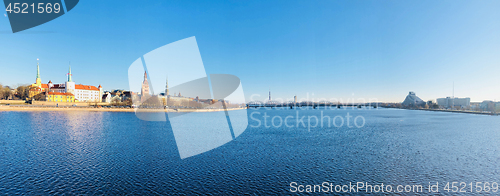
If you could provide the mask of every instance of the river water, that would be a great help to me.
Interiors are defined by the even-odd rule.
[[[256,194],[261,195],[288,194],[298,190],[297,185],[318,185],[326,182],[336,185],[363,182],[372,185],[391,185],[394,192],[398,185],[423,185],[423,195],[428,195],[428,185],[439,183],[439,194],[454,194],[444,190],[447,182],[467,182],[465,189],[470,195],[470,182],[476,192],[476,182],[500,183],[500,118],[496,116],[390,109],[344,109],[251,109],[247,110],[249,127],[239,137],[220,147],[192,157],[181,159],[178,152],[174,135],[169,122],[149,122],[140,120],[132,113],[104,112],[0,112],[0,193],[11,195],[16,194],[36,195],[61,194],[147,195],[180,194],[191,195],[200,194],[227,195]],[[310,115],[320,119],[336,119],[322,125],[308,122]],[[304,123],[296,121],[305,116]],[[282,121],[288,117],[286,124]]]

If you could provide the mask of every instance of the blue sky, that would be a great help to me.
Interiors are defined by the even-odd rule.
[[[78,83],[103,86],[105,90],[128,88],[127,71],[132,62],[144,54],[161,46],[192,36],[196,37],[207,74],[216,73],[234,74],[240,78],[248,101],[252,94],[260,94],[259,100],[266,99],[270,87],[274,98],[292,98],[295,94],[300,98],[334,98],[343,100],[364,98],[390,102],[402,102],[409,91],[415,91],[424,101],[452,95],[452,84],[455,83],[455,97],[470,97],[473,101],[500,100],[500,11],[500,1],[256,1],[163,1],[82,1],[70,12],[50,22],[13,35],[4,10],[0,12],[0,83],[4,85],[28,84],[35,82],[36,70],[36,58],[40,59],[42,81],[65,82],[69,60],[72,64],[73,80]]]

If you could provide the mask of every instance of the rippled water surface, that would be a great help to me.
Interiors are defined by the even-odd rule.
[[[364,127],[360,128],[343,126],[338,128],[325,126],[308,129],[304,127],[250,127],[233,141],[211,151],[185,159],[180,159],[173,134],[168,122],[148,122],[137,119],[133,113],[91,112],[0,112],[0,193],[36,195],[57,194],[134,194],[139,195],[172,194],[285,194],[289,193],[291,181],[303,184],[320,184],[325,181],[340,184],[352,182],[362,182],[392,184],[421,184],[426,185],[430,182],[474,182],[479,181],[500,182],[500,117],[494,116],[403,110],[380,109],[376,110],[301,110],[299,115],[320,115],[320,111],[326,116],[344,116],[348,113],[354,117],[363,116],[366,121]],[[296,110],[260,110],[248,110],[249,116],[254,111],[253,119],[249,118],[249,125],[257,125],[256,118],[264,122],[264,113],[270,117],[296,115]]]

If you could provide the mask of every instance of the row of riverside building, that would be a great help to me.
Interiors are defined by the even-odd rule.
[[[449,108],[456,107],[465,108],[469,106],[470,106],[470,98],[465,98],[447,97],[445,98],[438,98],[436,101],[438,106],[442,107],[443,108]],[[403,102],[402,103],[403,106],[412,107],[419,107],[417,106],[423,107],[423,106],[432,104],[432,101],[430,101],[426,102],[418,97],[414,92],[410,91]]]
[[[219,102],[223,102],[230,105],[230,102],[222,99],[218,100],[209,98],[201,99],[198,96],[194,97],[185,97],[181,95],[181,92],[174,92],[173,96],[169,95],[168,79],[167,81],[166,79],[165,90],[163,93],[156,94],[152,94],[149,88],[149,84],[148,79],[147,72],[144,72],[144,77],[143,82],[141,88],[141,92],[137,94],[133,92],[130,93],[132,100],[134,106],[138,106],[147,100],[151,98],[159,98],[164,106],[183,107],[183,106],[188,107],[193,107],[202,106],[199,104],[212,105]],[[104,101],[109,103],[108,96],[105,96]],[[110,98],[113,99],[113,97]]]
[[[119,94],[117,91],[111,92],[104,92],[101,84],[97,87],[89,85],[76,84],[72,79],[71,66],[69,68],[67,81],[59,84],[52,83],[50,79],[48,83],[42,83],[40,75],[40,67],[37,61],[37,70],[36,81],[29,86],[29,94],[27,99],[30,101],[41,101],[65,103],[80,102],[91,102],[89,103],[104,102],[110,103],[114,100],[122,102],[128,99],[139,98],[134,100],[143,102],[150,97],[156,97],[161,98],[165,106],[169,102],[175,105],[178,104],[182,105],[188,102],[193,102],[207,104],[209,105],[224,101],[225,103],[229,104],[229,101],[225,100],[205,99],[187,97],[183,97],[180,92],[176,93],[172,96],[169,95],[168,82],[166,83],[165,92],[158,95],[151,95],[149,89],[149,83],[147,80],[147,72],[144,73],[144,79],[140,93],[136,93],[129,91],[121,91]]]
[[[485,111],[500,112],[500,102],[486,100],[482,102],[471,102],[469,97],[462,98],[452,97],[447,97],[445,98],[440,98],[436,99],[436,104],[439,108],[444,109],[461,109],[470,110]],[[413,92],[409,92],[405,99],[402,103],[402,106],[407,107],[425,107],[426,105],[430,106],[435,103],[432,101],[428,101],[426,102],[421,99]]]
[[[46,84],[42,83],[40,75],[40,70],[39,63],[37,63],[37,73],[36,82],[29,86],[29,92],[28,99],[31,100],[43,101],[52,102],[102,102],[103,90],[100,84],[98,87],[87,85],[77,84],[72,81],[71,67],[69,67],[68,80],[64,83],[59,84],[55,84],[50,81]]]

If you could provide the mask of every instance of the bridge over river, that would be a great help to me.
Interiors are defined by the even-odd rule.
[[[319,102],[303,102],[297,103],[291,102],[287,103],[269,102],[265,103],[259,102],[250,102],[246,104],[247,109],[248,108],[253,108],[268,107],[272,108],[277,107],[288,107],[292,109],[294,107],[311,107],[315,109],[315,108],[319,107],[334,107],[338,108],[347,107],[355,107],[359,108],[366,107],[371,107],[375,108],[379,107],[379,103],[341,103]]]

